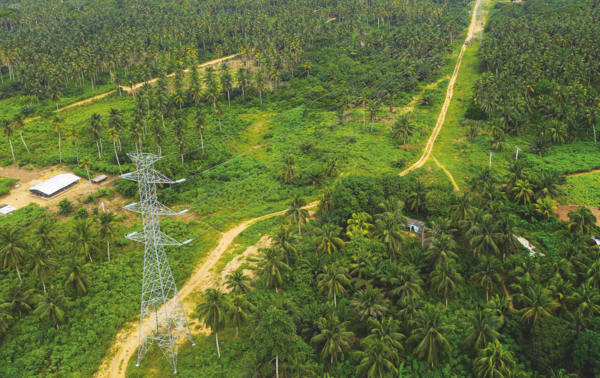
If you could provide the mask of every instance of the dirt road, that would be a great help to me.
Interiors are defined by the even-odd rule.
[[[463,44],[457,60],[457,62],[448,86],[446,97],[434,129],[427,143],[420,159],[407,169],[400,173],[401,177],[407,174],[411,171],[424,165],[429,158],[436,139],[442,127],[445,120],[446,113],[449,107],[453,94],[453,90],[459,71],[463,55],[466,50],[467,46]],[[468,34],[466,39],[470,40],[473,36],[476,25],[476,12],[473,12],[472,20],[469,27]],[[454,185],[455,181],[450,172],[444,169],[451,179]],[[474,10],[479,6],[482,6],[480,0],[477,0]]]
[[[219,286],[220,282],[219,277],[214,277],[215,273],[211,271],[222,256],[228,249],[236,237],[250,226],[259,221],[283,214],[285,210],[259,217],[247,221],[222,234],[218,245],[209,253],[189,280],[183,286],[179,292],[180,297],[189,322],[193,323],[191,319],[194,309],[195,299],[207,288]],[[116,336],[116,340],[95,377],[100,378],[124,378],[127,365],[137,348],[139,340],[139,320],[135,320],[122,327]],[[316,206],[318,202],[312,202],[304,208],[311,208]],[[241,259],[235,259],[229,264],[241,264]],[[223,272],[231,271],[233,267],[227,265]],[[199,333],[194,327],[190,327],[193,334]]]

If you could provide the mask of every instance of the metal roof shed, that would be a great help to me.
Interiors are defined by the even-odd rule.
[[[46,199],[50,199],[62,193],[77,184],[80,179],[79,177],[73,174],[69,173],[60,174],[33,187],[29,188],[30,194],[39,197]]]
[[[0,205],[0,215],[6,215],[13,211],[17,210],[16,209],[15,207],[8,205]]]
[[[98,176],[97,176],[91,180],[93,184],[98,184],[106,180],[107,178],[107,176],[103,174]]]

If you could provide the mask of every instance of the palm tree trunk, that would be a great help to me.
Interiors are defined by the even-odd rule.
[[[230,107],[230,93],[231,92],[227,91],[228,97],[228,107]]]
[[[89,183],[90,185],[91,193],[93,196],[93,188],[89,172],[89,168],[86,167],[87,172],[88,176]]]
[[[118,164],[121,175],[122,173],[122,171],[119,160],[116,148],[116,144],[114,140],[113,141],[113,145],[115,153],[115,154]]]
[[[260,104],[261,103],[262,105],[262,91],[259,91]]]
[[[110,262],[110,244],[108,240],[107,241],[107,245],[108,259],[109,264]]]
[[[24,145],[31,159],[31,155],[29,150],[22,136],[22,132],[19,130],[21,141],[22,139],[22,142]]]
[[[219,346],[218,337],[218,332],[215,332],[216,336],[216,343],[218,354],[219,359],[221,358]]]
[[[16,161],[13,148],[11,138],[9,138],[9,140],[11,151],[13,157],[13,161],[16,162]]]
[[[363,104],[363,132],[365,132],[366,128],[366,118],[364,106]]]
[[[101,157],[100,148],[98,142],[99,141],[96,141],[98,154],[99,154],[99,158],[101,161]]]
[[[593,126],[594,138],[594,142],[596,145],[596,137],[595,126]]]
[[[337,308],[336,294],[334,291],[334,308]]]
[[[43,286],[44,293],[46,293],[46,289],[44,280],[42,279],[41,279]]]
[[[238,326],[236,326],[236,336],[234,337],[238,338]]]
[[[59,149],[59,162],[62,163],[62,155],[61,144],[61,140],[60,127],[58,130]]]
[[[301,224],[299,221],[298,224],[299,235],[302,235],[301,230]]]
[[[279,372],[278,368],[279,370],[278,359],[278,354],[276,354],[276,378],[279,378]]]
[[[77,141],[75,141],[76,153],[77,161],[78,166],[79,164],[79,159],[78,152]]]
[[[220,130],[221,132],[222,130],[222,129],[220,117],[218,117],[219,124]]]
[[[202,132],[200,135],[201,137],[201,143],[202,153],[204,154],[203,138]]]
[[[15,268],[16,270],[20,281],[22,281],[22,279],[20,275],[20,273],[18,267],[19,266],[15,266]]]

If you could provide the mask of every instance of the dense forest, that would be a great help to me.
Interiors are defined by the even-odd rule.
[[[595,148],[598,113],[598,2],[527,0],[523,3],[497,3],[490,5],[482,43],[469,46],[478,61],[463,122],[472,141],[500,153],[501,163],[465,168],[473,171],[457,191],[441,170],[424,166],[400,177],[399,172],[419,156],[446,94],[435,86],[447,86],[473,10],[466,1],[292,0],[260,1],[174,1],[0,0],[0,165],[26,168],[63,166],[87,180],[97,172],[115,176],[136,169],[126,153],[144,151],[164,156],[155,168],[181,184],[159,186],[159,200],[174,208],[191,210],[187,220],[163,219],[161,228],[176,240],[194,239],[191,244],[166,249],[176,282],[180,288],[219,241],[219,234],[243,221],[282,210],[284,214],[256,222],[234,240],[235,254],[261,241],[263,247],[237,269],[226,273],[223,285],[195,293],[192,320],[197,347],[185,341],[179,355],[178,376],[191,377],[592,377],[600,374],[600,263],[594,237],[600,234],[592,207],[581,206],[568,212],[567,221],[557,219],[557,206],[571,190],[562,164],[550,169],[544,158],[560,145],[591,152]],[[144,248],[124,237],[142,226],[141,218],[120,208],[139,199],[137,183],[122,180],[75,200],[64,199],[50,208],[31,204],[0,220],[0,377],[92,377],[112,351],[118,329],[136,321],[140,305]],[[155,346],[136,369],[132,361],[121,366],[126,377],[164,377],[174,372]],[[516,137],[529,142],[520,155],[503,154]],[[8,194],[17,180],[0,178],[0,194]],[[214,282],[228,261],[218,261]],[[533,251],[521,244],[523,237],[535,244]],[[422,233],[408,231],[414,224],[423,225]],[[104,96],[81,106],[78,101]],[[489,139],[477,139],[484,130]]]

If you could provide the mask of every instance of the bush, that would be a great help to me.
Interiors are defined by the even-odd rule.
[[[569,324],[561,319],[554,317],[546,317],[537,321],[531,331],[532,338],[527,353],[538,368],[547,371],[551,369],[556,371],[562,369],[570,370],[573,347],[575,336],[571,330],[567,328]]]
[[[131,198],[135,198],[138,194],[138,186],[135,182],[123,179],[122,179],[120,180],[119,180],[116,188],[117,192],[127,197]]]
[[[84,207],[82,207],[78,209],[75,216],[76,219],[83,219],[88,217],[88,212],[86,208]]]
[[[10,178],[0,178],[0,195],[8,194],[15,183],[19,181],[18,179]]]
[[[380,202],[383,192],[377,183],[376,179],[371,176],[361,175],[351,175],[341,179],[337,184],[332,194],[332,203],[335,208],[335,213],[344,221],[350,218],[353,213],[362,212],[373,214],[377,211],[377,206]]]
[[[488,120],[488,116],[478,105],[473,103],[469,103],[468,107],[465,113],[464,117],[468,119],[475,120]]]
[[[65,198],[59,202],[57,206],[59,209],[59,214],[62,215],[66,215],[70,214],[73,210],[72,202]]]
[[[579,333],[579,338],[574,342],[573,353],[573,362],[576,368],[580,370],[591,370],[592,367],[596,376],[600,375],[600,334],[590,331]]]

